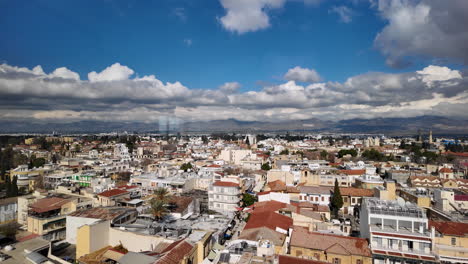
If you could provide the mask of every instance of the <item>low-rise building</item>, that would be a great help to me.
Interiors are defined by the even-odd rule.
[[[434,244],[432,249],[437,256],[439,261],[442,263],[468,263],[468,223],[451,222],[443,221],[437,222],[433,221],[429,221],[429,226],[433,228],[434,236]]]
[[[316,232],[309,232],[306,228],[294,226],[292,233],[290,244],[290,253],[292,256],[321,261],[336,264],[372,264],[372,255],[367,242],[365,239],[359,238],[320,233]]]

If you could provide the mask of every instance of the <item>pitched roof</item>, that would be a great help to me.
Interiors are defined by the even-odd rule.
[[[462,236],[468,235],[468,223],[455,222],[445,221],[429,221],[429,227],[433,227],[440,233],[445,235],[449,235]]]
[[[239,184],[233,182],[219,181],[215,181],[217,182],[213,183],[213,186],[230,187],[239,187]]]
[[[99,193],[98,196],[111,197],[121,195],[128,193],[127,191],[118,189],[112,189],[110,190],[109,190]]]
[[[177,213],[181,213],[186,210],[189,205],[193,202],[193,198],[192,197],[180,196],[173,196],[169,202],[169,203],[177,205],[174,207],[176,208],[172,208],[171,211],[172,212]]]
[[[265,211],[265,212],[254,212],[250,216],[248,221],[244,229],[248,229],[262,227],[266,227],[274,230],[278,227],[284,230],[288,230],[293,224],[293,219],[287,216],[282,215],[278,213]]]
[[[347,196],[366,197],[371,197],[374,195],[374,191],[371,189],[366,189],[350,187],[340,187],[340,191],[341,195]]]
[[[315,186],[300,186],[299,189],[301,193],[316,194],[326,194],[330,195],[332,190],[332,188],[331,187]]]
[[[293,246],[312,249],[321,250],[328,252],[346,255],[357,255],[371,257],[371,252],[368,246],[368,243],[365,239],[352,237],[342,236],[330,234],[326,234],[315,232],[309,232],[306,228],[295,226],[291,236],[291,241],[290,245]]]
[[[278,210],[286,207],[287,205],[288,204],[276,201],[265,201],[263,202],[256,202],[253,206],[254,213],[255,212],[263,212],[267,211],[272,212],[278,211]]]
[[[286,235],[275,231],[270,229],[266,227],[257,227],[259,228],[244,229],[238,238],[253,241],[257,241],[261,239],[265,239],[270,240],[273,244],[278,246],[283,245]]]
[[[453,173],[453,171],[449,168],[443,168],[439,170],[439,173]]]
[[[172,247],[170,246],[167,248],[163,256],[155,262],[153,263],[158,264],[179,264],[183,258],[189,254],[193,247],[192,245],[184,240],[179,240],[181,241],[174,242],[175,246]]]

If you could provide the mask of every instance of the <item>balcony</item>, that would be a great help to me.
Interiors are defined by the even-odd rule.
[[[416,249],[412,249],[401,247],[392,248],[387,246],[381,245],[371,245],[372,251],[378,250],[376,251],[385,251],[388,255],[392,255],[394,256],[398,254],[402,255],[403,254],[416,255],[421,256],[434,257],[429,247],[427,251]]]
[[[403,235],[413,236],[416,238],[414,239],[421,238],[430,238],[430,232],[426,231],[422,233],[418,232],[415,228],[412,232],[411,228],[401,227],[398,228],[398,230],[393,226],[386,225],[382,227],[381,225],[376,225],[372,224],[371,226],[370,224],[370,230],[373,234],[373,232],[386,233],[392,234]]]

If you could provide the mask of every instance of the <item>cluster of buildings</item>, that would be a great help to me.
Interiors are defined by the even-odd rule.
[[[15,242],[1,245],[0,258],[6,263],[164,263],[172,264],[219,263],[241,264],[270,263],[394,264],[413,263],[468,263],[468,153],[446,152],[445,140],[433,138],[387,138],[382,135],[364,136],[311,135],[295,142],[280,136],[263,136],[261,140],[254,135],[247,135],[228,141],[213,137],[191,136],[145,136],[45,137],[51,148],[44,150],[30,137],[21,144],[13,146],[13,150],[27,157],[43,158],[46,162],[38,168],[23,163],[7,172],[6,177],[16,178],[21,196],[0,199],[0,225],[16,229]],[[404,145],[417,146],[442,158],[429,162],[419,157]],[[362,155],[367,150],[377,151],[383,158],[373,160]],[[335,201],[339,196],[341,203],[338,209]]]

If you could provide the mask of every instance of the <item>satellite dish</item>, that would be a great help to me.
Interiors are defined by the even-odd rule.
[[[403,198],[399,197],[397,199],[397,204],[402,207],[405,207],[406,202],[405,201]]]

